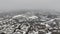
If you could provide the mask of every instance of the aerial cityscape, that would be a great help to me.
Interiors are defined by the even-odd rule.
[[[60,0],[0,0],[0,34],[60,34]]]
[[[15,11],[17,13],[15,16],[14,12],[11,13],[10,15],[8,12],[6,13],[7,15],[5,15],[3,12],[2,14],[4,14],[4,15],[2,15],[2,17],[0,17],[0,34],[60,34],[60,17],[59,17],[60,15],[56,13],[55,15],[54,12],[53,13],[52,12],[48,12],[48,13],[47,12],[44,12],[45,10],[43,11],[43,10],[40,11],[40,10],[25,10],[23,11],[23,10],[17,12]],[[13,14],[12,16],[11,14]],[[38,11],[36,12],[36,11]],[[19,12],[21,12],[19,13]],[[20,13],[22,13],[20,14]],[[35,11],[35,12],[34,11]],[[42,12],[41,12],[42,11]],[[26,13],[25,12],[26,12]]]

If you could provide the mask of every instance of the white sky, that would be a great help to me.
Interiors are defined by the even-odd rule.
[[[27,9],[25,8],[30,9],[55,9],[60,10],[60,0],[0,0],[0,10],[3,9]]]

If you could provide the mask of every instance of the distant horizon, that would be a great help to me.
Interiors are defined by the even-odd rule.
[[[60,11],[60,0],[0,0],[0,10],[10,10],[14,9],[12,10],[24,9],[56,9],[54,10]]]

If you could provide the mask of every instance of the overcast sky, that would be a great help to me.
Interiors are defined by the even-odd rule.
[[[3,9],[53,9],[60,10],[60,0],[0,0],[0,10]]]

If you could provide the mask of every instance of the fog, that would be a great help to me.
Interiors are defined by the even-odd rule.
[[[18,9],[51,9],[60,10],[60,1],[59,3],[60,0],[0,0],[0,10],[6,10],[15,9],[13,10]]]

